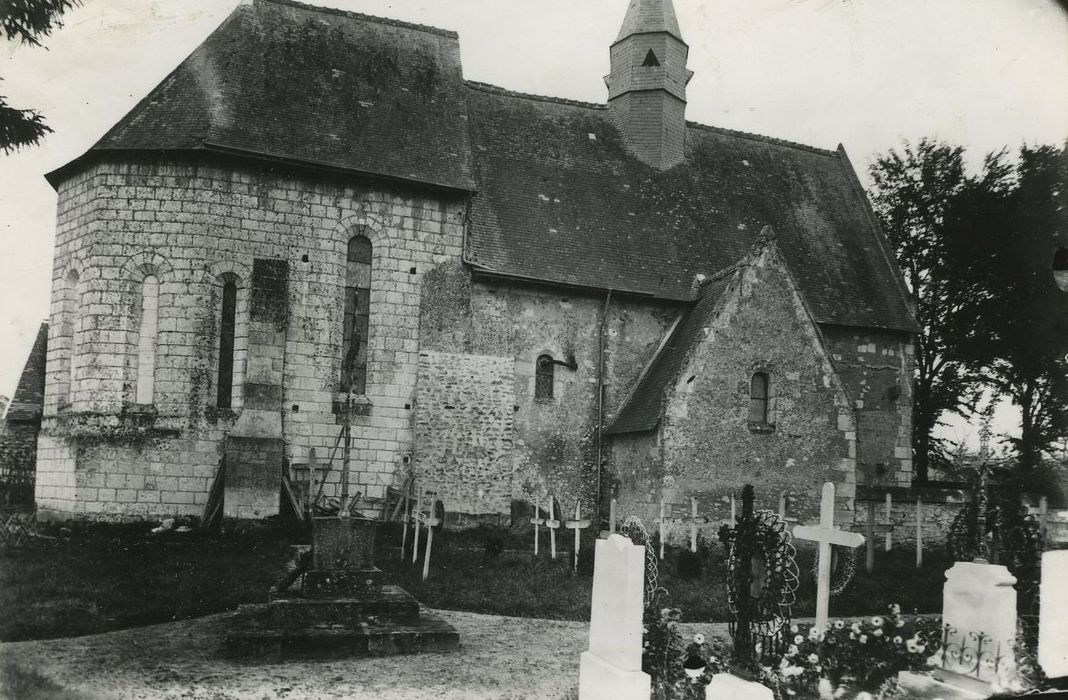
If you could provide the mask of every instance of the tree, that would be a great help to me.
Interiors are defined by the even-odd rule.
[[[982,366],[986,380],[997,396],[1011,400],[1021,410],[1021,436],[1010,440],[1017,453],[1020,467],[1025,476],[1042,462],[1042,454],[1068,431],[1068,295],[1059,290],[1052,279],[1050,263],[1054,249],[1068,244],[1068,153],[1050,146],[1024,147],[1020,150],[1014,185],[998,210],[986,212],[986,226],[977,230],[975,245],[980,263],[973,268],[973,278],[989,292],[984,296],[982,313],[976,320],[969,349],[974,366]]]
[[[946,464],[947,443],[933,434],[944,411],[970,415],[982,395],[983,383],[967,351],[967,331],[976,317],[981,299],[974,294],[974,276],[969,273],[967,201],[976,199],[983,190],[993,192],[1004,186],[995,170],[986,178],[973,179],[965,174],[962,148],[923,139],[914,147],[906,142],[900,152],[892,149],[869,167],[874,186],[871,192],[872,203],[893,248],[911,294],[921,330],[917,340],[913,412],[914,479],[926,482],[930,467]]]
[[[49,36],[54,29],[62,26],[61,15],[73,7],[81,4],[81,0],[0,0],[0,28],[8,40],[17,41],[34,46],[40,46],[40,39]],[[0,148],[5,154],[24,146],[36,145],[45,134],[51,131],[37,111],[30,109],[17,109],[8,105],[5,97],[0,94]]]

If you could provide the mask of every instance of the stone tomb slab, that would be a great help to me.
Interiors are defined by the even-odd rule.
[[[1068,677],[1068,618],[1068,549],[1043,552],[1041,571],[1040,596],[1041,603],[1039,625],[1038,660],[1048,678],[1055,679]]]

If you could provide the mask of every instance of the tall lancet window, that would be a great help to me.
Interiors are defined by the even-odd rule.
[[[344,310],[341,391],[362,395],[366,393],[367,363],[367,353],[369,330],[369,305],[372,259],[372,246],[369,240],[362,236],[355,236],[348,242]]]
[[[233,280],[229,280],[223,286],[220,328],[217,386],[217,408],[230,408],[232,404],[235,334],[236,326],[237,286]]]
[[[770,385],[768,373],[759,372],[752,375],[750,389],[749,421],[754,424],[765,425],[769,424],[769,402],[770,396],[769,391]]]
[[[151,404],[154,400],[154,385],[158,332],[159,279],[154,275],[148,275],[142,280],[141,295],[141,318],[139,335],[136,392],[136,404]]]

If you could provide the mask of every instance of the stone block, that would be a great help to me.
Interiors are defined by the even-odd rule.
[[[986,685],[996,680],[999,665],[1012,664],[1017,622],[1015,579],[1004,566],[977,562],[957,562],[947,571],[943,597],[943,625],[947,627],[948,635],[943,653],[943,666],[933,672],[936,678],[963,687],[974,688],[975,684],[969,680],[965,686],[962,679],[977,679]]]
[[[1038,653],[1038,661],[1049,678],[1062,678],[1068,675],[1068,625],[1064,624],[1068,615],[1068,549],[1043,552],[1041,572],[1040,597],[1041,602],[1039,628]]]
[[[374,567],[374,548],[376,521],[360,518],[317,517],[312,519],[313,539],[313,569],[369,569]]]
[[[595,547],[595,567],[592,594],[589,651],[621,672],[641,671],[644,568],[645,549],[619,534],[613,534],[606,539],[597,541]]]
[[[743,679],[728,673],[719,673],[713,675],[710,682],[705,689],[705,700],[774,700],[774,695],[771,689],[759,683]]]
[[[582,653],[580,661],[579,700],[649,700],[651,689],[651,677],[640,670],[622,670],[589,650]]]

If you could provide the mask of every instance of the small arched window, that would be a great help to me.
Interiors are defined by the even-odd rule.
[[[141,290],[141,317],[139,334],[136,393],[136,404],[152,404],[154,399],[154,381],[158,332],[158,315],[159,281],[156,276],[150,274],[143,279]]]
[[[542,355],[537,358],[535,370],[535,400],[542,401],[549,401],[553,399],[555,361],[550,355]]]
[[[341,391],[362,395],[366,393],[367,362],[367,352],[369,332],[369,306],[372,260],[372,244],[365,236],[355,236],[348,242],[344,307]]]
[[[232,404],[234,353],[236,326],[237,285],[233,280],[229,280],[223,286],[220,325],[217,388],[217,408],[230,408]]]
[[[767,425],[769,421],[769,395],[770,383],[768,374],[759,371],[752,376],[750,385],[749,404],[749,423]]]

